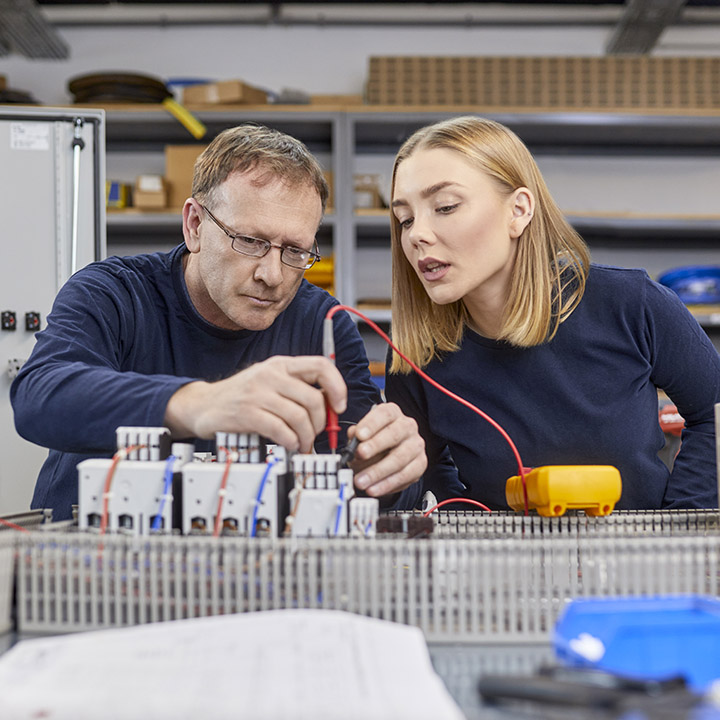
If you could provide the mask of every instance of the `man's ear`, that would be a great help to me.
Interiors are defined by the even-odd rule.
[[[510,237],[515,239],[520,237],[528,225],[533,215],[535,207],[535,200],[533,195],[528,188],[522,187],[515,190],[511,196],[510,203],[512,214],[510,225]]]
[[[186,246],[191,253],[197,253],[200,249],[200,236],[199,227],[203,219],[203,210],[199,203],[193,198],[188,198],[185,202],[182,213],[183,223],[183,234]]]

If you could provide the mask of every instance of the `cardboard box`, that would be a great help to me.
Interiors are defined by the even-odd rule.
[[[133,206],[142,209],[162,209],[166,207],[167,203],[167,195],[166,186],[163,177],[159,175],[140,175],[136,180],[133,192]]]
[[[378,175],[369,174],[353,175],[354,191],[354,209],[382,209],[384,205],[380,192],[379,186],[380,180]]]
[[[167,207],[174,210],[182,208],[185,201],[191,194],[194,165],[197,158],[208,145],[166,145],[165,150],[165,179],[167,195]]]
[[[219,82],[189,86],[183,89],[183,102],[188,105],[193,104],[267,104],[267,92],[238,80],[228,80]]]
[[[715,110],[720,104],[720,58],[694,57],[607,56],[601,57],[532,57],[474,56],[432,57],[371,57],[365,97],[369,104],[398,105],[468,105],[489,108],[527,108],[551,110],[589,109],[600,110],[630,109],[635,110]]]
[[[338,105],[342,106],[355,105],[363,105],[363,96],[359,94],[355,95],[327,94],[310,95],[310,103],[316,105]]]

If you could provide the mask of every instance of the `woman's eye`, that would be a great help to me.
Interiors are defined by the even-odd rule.
[[[404,220],[399,220],[399,223],[402,228],[406,229],[410,227],[412,223],[413,218],[409,218]]]
[[[449,205],[445,205],[438,208],[437,207],[437,212],[442,214],[446,214],[451,212],[457,208],[459,204],[460,203],[456,203],[456,204]]]

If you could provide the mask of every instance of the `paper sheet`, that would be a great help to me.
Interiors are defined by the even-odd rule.
[[[338,611],[320,610],[280,610],[161,623],[58,637],[24,640],[0,658],[0,716],[5,720],[279,720],[398,720],[406,717],[415,720],[460,720],[463,715],[432,667],[425,641],[420,629]]]

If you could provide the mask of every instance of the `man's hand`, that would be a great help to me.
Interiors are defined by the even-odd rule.
[[[349,429],[348,435],[359,440],[353,465],[356,472],[355,486],[373,497],[379,497],[403,490],[421,477],[427,466],[424,441],[419,434],[416,421],[404,415],[395,403],[385,403],[376,406],[355,426]]]
[[[216,432],[257,433],[290,450],[310,451],[317,435],[324,429],[326,422],[326,398],[338,415],[346,410],[347,389],[340,373],[330,360],[320,356],[276,357],[257,363],[227,379],[212,383],[199,381],[183,386],[171,397],[166,409],[165,423],[175,437],[213,438]]]

